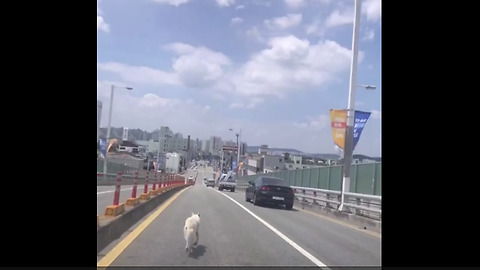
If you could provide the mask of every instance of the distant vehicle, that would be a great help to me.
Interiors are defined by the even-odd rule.
[[[230,192],[234,192],[235,191],[236,185],[235,174],[231,173],[227,173],[229,174],[224,175],[220,178],[219,185],[218,189],[222,191],[222,190],[226,189],[232,191]]]
[[[213,179],[208,179],[206,183],[206,186],[209,187],[209,186],[214,187],[215,185],[215,180]]]
[[[249,181],[249,185],[246,190],[245,195],[245,199],[247,202],[251,202],[255,205],[265,204],[278,205],[284,205],[287,210],[291,210],[293,207],[295,195],[295,190],[288,184],[286,180],[280,178],[260,176],[254,181]]]
[[[190,175],[188,179],[188,181],[194,181],[194,179],[192,175]]]

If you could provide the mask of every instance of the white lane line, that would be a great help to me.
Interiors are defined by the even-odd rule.
[[[107,191],[97,192],[97,195],[102,194],[115,192],[115,190],[109,190]],[[131,190],[134,188],[128,188],[124,189],[119,190],[121,191],[124,191]]]
[[[326,267],[326,265],[307,251],[297,244],[274,227],[252,212],[247,208],[226,194],[220,191],[218,191],[214,189],[214,191],[215,191],[226,197],[236,204],[252,216],[262,223],[268,228],[289,244],[303,255],[313,262],[316,265],[320,267]]]

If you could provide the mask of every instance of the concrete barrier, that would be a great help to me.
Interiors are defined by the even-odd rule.
[[[294,200],[294,207],[308,211],[314,212],[319,214],[333,218],[359,227],[366,230],[370,230],[381,234],[381,221],[376,220],[368,218],[345,212],[341,212],[336,209],[330,208],[309,202]]]
[[[140,200],[142,201],[146,201],[150,199],[150,193],[144,193],[140,195]]]
[[[125,205],[124,203],[120,203],[122,204],[107,206],[106,208],[105,215],[110,216],[117,216],[121,214],[125,211]]]
[[[108,220],[105,225],[100,222],[100,226],[97,230],[97,254],[98,254],[113,241],[121,237],[121,235],[131,228],[136,223],[150,213],[156,208],[178,191],[191,185],[182,185],[165,190],[160,194],[147,200],[142,202],[134,207],[125,211],[121,214],[115,217],[108,217]],[[98,223],[98,216],[97,221]]]
[[[137,205],[140,201],[140,198],[138,197],[136,198],[131,198],[127,199],[126,204],[128,206],[133,206]]]

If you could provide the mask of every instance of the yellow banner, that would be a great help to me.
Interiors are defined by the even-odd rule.
[[[331,109],[330,112],[330,119],[332,130],[333,139],[335,144],[336,145],[342,149],[344,149],[345,143],[347,114],[347,110],[341,109],[343,110],[339,110]]]

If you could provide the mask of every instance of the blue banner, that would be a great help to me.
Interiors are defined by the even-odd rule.
[[[356,111],[355,112],[354,124],[353,131],[353,151],[359,140],[362,131],[368,119],[371,114],[370,112]]]
[[[106,156],[106,152],[107,146],[106,139],[100,139],[100,148],[102,153],[105,158]]]
[[[237,168],[237,165],[235,160],[233,163],[232,161],[232,169],[234,172]]]

